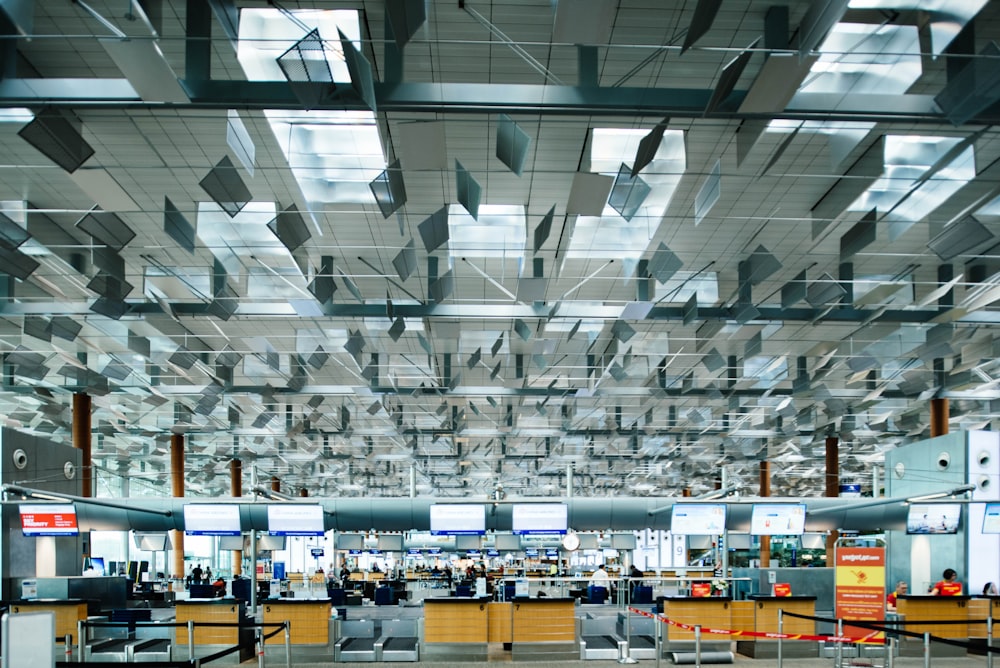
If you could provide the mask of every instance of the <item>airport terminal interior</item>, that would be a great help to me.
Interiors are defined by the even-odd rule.
[[[13,665],[162,661],[168,664],[431,662],[706,662],[892,665],[933,658],[945,665],[986,665],[993,653],[992,612],[1000,607],[1000,130],[1000,2],[968,0],[0,0],[0,608],[0,654]]]

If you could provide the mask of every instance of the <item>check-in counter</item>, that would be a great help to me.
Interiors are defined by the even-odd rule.
[[[190,599],[177,601],[175,609],[177,622],[184,623],[191,621],[195,622],[194,645],[236,645],[239,641],[239,630],[238,625],[245,622],[245,604],[237,599]],[[186,626],[177,627],[176,638],[178,647],[188,644],[188,630]],[[197,624],[205,622],[214,623],[232,623],[233,627],[198,627]]]
[[[78,622],[88,619],[88,601],[79,599],[30,599],[32,600],[15,601],[10,604],[10,610],[11,614],[25,613],[52,612],[54,616],[55,628],[55,636],[59,642],[63,642],[66,635],[70,635],[74,643],[78,642],[77,634],[78,630]]]
[[[897,597],[897,614],[906,621],[905,630],[921,634],[929,632],[931,635],[944,638],[966,640],[969,636],[970,603],[973,599],[969,596],[902,595]],[[902,637],[900,643],[900,654],[910,656],[923,655],[923,642],[914,638]],[[964,655],[965,649],[937,643],[931,643],[931,652],[933,656],[953,656]],[[919,622],[927,620],[926,624]]]
[[[1000,619],[1000,596],[975,596],[970,599],[968,607],[968,618],[970,622],[968,626],[969,642],[978,645],[986,645],[989,634],[987,623],[980,623],[979,620],[984,620],[989,618]],[[992,646],[1000,646],[1000,629],[994,628]],[[970,650],[973,654],[977,650]]]
[[[291,645],[326,645],[330,643],[329,622],[331,614],[331,599],[296,599],[282,598],[265,600],[260,604],[263,611],[262,621],[266,624],[273,623],[290,622],[289,632]],[[268,645],[284,645],[284,634],[280,633],[264,641]],[[264,627],[265,636],[274,631],[274,627]]]
[[[745,616],[749,609],[733,610],[734,621],[738,617],[743,625],[737,630],[750,630],[760,633],[779,633],[779,612],[811,616],[815,616],[815,606],[816,598],[812,596],[791,596],[781,597],[756,595],[748,597],[753,616],[753,626],[748,628],[745,624],[750,620]],[[737,653],[756,658],[772,658],[777,656],[777,641],[758,638],[737,640]],[[819,643],[812,641],[790,640],[783,642],[782,652],[784,657],[797,658],[819,657]],[[783,616],[780,631],[787,634],[816,635],[816,623],[812,620]]]
[[[575,603],[574,598],[527,598],[515,597],[510,604],[513,660],[569,660],[578,658],[579,653],[576,636]],[[488,611],[492,614],[497,609],[489,607]]]
[[[489,625],[488,600],[461,598],[428,598],[423,601],[424,620],[423,641],[424,658],[447,660],[486,661],[488,657]]]
[[[657,597],[657,610],[670,620],[689,625],[726,629],[732,629],[732,608],[733,602],[730,597],[711,597]],[[663,629],[664,639],[662,646],[665,655],[679,651],[694,650],[695,632],[666,624]],[[729,637],[722,636],[702,635],[702,650],[707,651],[729,651],[730,643]]]

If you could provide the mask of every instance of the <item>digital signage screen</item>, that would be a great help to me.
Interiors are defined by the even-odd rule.
[[[769,503],[767,504],[754,504],[752,508],[750,533],[754,535],[801,535],[804,531],[804,523],[806,512],[806,504],[793,504]]]
[[[726,522],[726,504],[675,503],[672,508],[670,532],[675,535],[720,535],[725,532]]]
[[[20,504],[19,510],[23,536],[77,536],[79,532],[75,507],[71,504]]]
[[[235,536],[241,534],[239,504],[185,504],[184,509],[184,530],[186,534],[193,535],[218,536]]]
[[[909,505],[908,510],[906,534],[957,534],[961,516],[961,504],[946,503],[922,504],[916,503]]]
[[[280,536],[324,536],[324,525],[323,508],[319,505],[279,504],[272,504],[267,506],[268,530],[269,535]]]
[[[477,504],[431,504],[430,509],[430,534],[435,535],[480,535],[485,534],[485,506]]]
[[[556,503],[538,503],[536,504],[512,504],[512,533],[517,534],[562,534],[568,531],[568,510],[566,504]]]
[[[982,530],[982,534],[1000,534],[1000,503],[987,503],[985,506]]]

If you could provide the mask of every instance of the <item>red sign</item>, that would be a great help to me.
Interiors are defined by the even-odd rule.
[[[692,597],[708,597],[711,593],[711,584],[706,582],[696,582],[691,584],[691,593]]]
[[[71,504],[39,504],[35,505],[21,504],[19,508],[23,534],[27,536],[74,536],[79,534],[75,507]]]
[[[790,583],[775,583],[773,586],[773,595],[777,597],[786,597],[791,596],[791,587]]]
[[[837,548],[835,560],[835,596],[836,616],[844,620],[871,621],[884,620],[885,604],[885,549],[876,548]],[[850,630],[865,633],[865,629],[852,629]],[[845,626],[844,633],[849,634],[849,628]]]

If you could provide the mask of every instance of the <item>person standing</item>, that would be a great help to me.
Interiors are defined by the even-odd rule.
[[[201,584],[203,576],[203,571],[200,564],[196,564],[191,572],[192,582],[195,584]]]
[[[957,573],[954,569],[948,568],[943,571],[942,579],[933,585],[929,593],[935,596],[958,596],[962,594],[962,584],[957,581]]]

